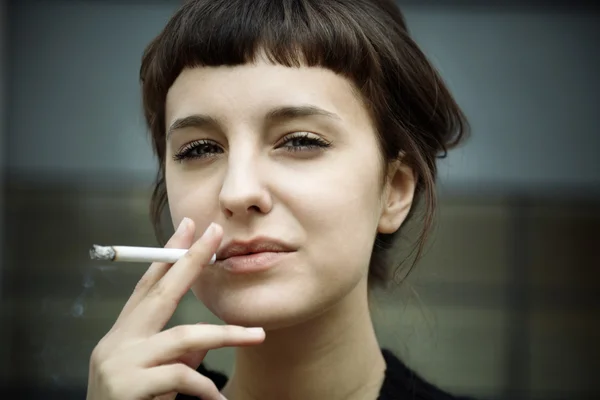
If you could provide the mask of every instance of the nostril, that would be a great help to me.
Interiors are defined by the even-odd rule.
[[[249,213],[250,211],[259,212],[261,211],[259,207],[255,205],[254,205],[248,208]]]

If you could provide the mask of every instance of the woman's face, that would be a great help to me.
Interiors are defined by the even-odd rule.
[[[396,230],[403,220],[389,216],[390,192],[382,187],[382,162],[374,129],[367,111],[349,81],[331,71],[320,68],[291,68],[260,61],[254,64],[232,67],[202,67],[184,70],[169,90],[166,103],[167,146],[166,151],[166,179],[170,210],[175,226],[185,217],[195,220],[197,238],[212,221],[224,228],[224,238],[218,253],[219,261],[214,265],[205,267],[199,279],[193,286],[193,292],[215,315],[227,323],[273,328],[291,325],[318,315],[341,301],[360,284],[366,282],[371,252],[377,230]],[[412,193],[403,193],[403,198],[412,197]]]

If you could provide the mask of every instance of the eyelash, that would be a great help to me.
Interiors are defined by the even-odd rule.
[[[220,153],[222,150],[215,142],[211,140],[206,140],[204,139],[191,142],[187,144],[178,151],[172,158],[176,161],[183,161],[187,159],[193,159],[206,158],[211,156],[215,154],[215,152],[210,153],[208,152],[197,154],[192,154],[194,151],[201,150],[205,147],[210,146],[216,148]]]
[[[330,142],[316,135],[305,132],[296,132],[298,133],[293,133],[284,138],[283,142],[276,148],[286,148],[287,151],[294,152],[319,150],[323,150],[331,146]],[[176,153],[173,157],[175,161],[183,161],[187,159],[195,159],[211,157],[219,153],[223,153],[223,150],[215,141],[203,139],[204,140],[198,140],[187,144]],[[194,151],[205,150],[206,147],[213,147],[213,150],[217,149],[217,151],[207,152],[196,154],[192,154]],[[286,146],[287,144],[295,142],[299,145],[293,146]]]

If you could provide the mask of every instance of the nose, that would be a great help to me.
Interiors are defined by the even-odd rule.
[[[227,218],[242,217],[252,214],[266,214],[272,209],[272,200],[269,191],[265,185],[265,174],[261,170],[258,159],[251,154],[246,154],[235,159],[229,158],[228,163],[227,170],[219,197],[220,204],[223,212]]]

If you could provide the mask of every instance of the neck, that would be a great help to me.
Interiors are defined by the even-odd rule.
[[[252,400],[273,399],[290,400],[303,399],[326,400],[376,399],[383,381],[385,370],[385,363],[373,327],[369,311],[366,293],[366,284],[361,284],[341,302],[318,317],[299,325],[274,331],[268,331],[265,342],[258,346],[237,349],[234,372],[223,392],[229,400]]]

